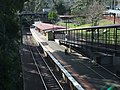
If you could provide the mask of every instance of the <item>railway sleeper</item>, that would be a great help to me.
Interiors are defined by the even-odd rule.
[[[61,75],[61,76],[65,83],[69,86],[70,90],[77,90],[76,86],[73,85],[73,82],[71,82],[63,71],[61,71],[60,67],[57,65],[55,63],[52,59],[48,54],[47,52],[45,51],[44,50],[44,54],[47,54],[46,57],[47,57],[49,62],[50,62],[51,66],[55,67],[55,70],[60,73],[56,73],[60,75]],[[63,65],[64,69],[66,67],[72,67],[69,65],[67,66],[64,67]],[[85,89],[80,89],[83,90]],[[41,47],[41,46],[40,45],[40,47]]]

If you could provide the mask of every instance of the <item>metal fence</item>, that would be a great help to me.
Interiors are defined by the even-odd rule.
[[[77,47],[82,47],[80,46],[84,47],[98,50],[99,51],[105,52],[108,53],[112,53],[116,54],[116,55],[120,53],[120,25],[111,25],[107,26],[95,26],[87,28],[72,29],[56,30],[55,33],[55,37],[56,39],[60,39],[60,43],[62,43]]]

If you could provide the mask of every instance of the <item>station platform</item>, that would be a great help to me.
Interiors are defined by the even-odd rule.
[[[58,60],[61,64],[71,75],[72,76],[73,76],[78,83],[84,88],[86,89],[84,90],[93,90],[93,89],[92,85],[87,82],[83,77],[82,75],[78,75],[80,74],[75,71],[80,69],[78,68],[77,64],[79,60],[88,59],[88,58],[83,56],[72,50],[72,51],[67,53],[66,55],[65,51],[66,47],[62,45],[59,45],[58,42],[52,41],[48,41],[47,38],[37,31],[33,29],[30,29],[32,34],[34,38],[37,42],[42,44],[43,48],[47,50],[46,51],[50,52],[53,56],[54,57]]]
[[[59,45],[58,42],[54,41],[48,41],[47,37],[46,37],[36,30],[32,28],[32,29],[29,30],[31,31],[32,35],[36,41],[40,44],[41,44],[45,51],[50,52],[53,57],[56,58],[57,61],[60,62],[60,63],[70,74],[80,85],[81,86],[85,89],[83,90],[106,90],[101,88],[105,88],[103,87],[107,88],[110,87],[114,82],[114,85],[120,87],[119,82],[119,80],[114,78],[114,77],[104,70],[103,69],[96,66],[95,67],[90,64],[92,63],[89,63],[90,59],[77,52],[73,50],[72,51],[67,53],[66,55],[65,51],[66,47],[62,45]]]

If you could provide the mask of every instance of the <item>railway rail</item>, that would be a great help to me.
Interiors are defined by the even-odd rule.
[[[64,82],[65,81],[60,82],[62,78],[58,77],[60,76],[58,75],[57,76],[56,78],[56,74],[58,74],[58,73],[55,74],[56,71],[55,71],[54,67],[50,67],[47,63],[44,57],[43,56],[43,55],[39,49],[36,45],[36,43],[30,42],[33,41],[31,36],[26,36],[26,41],[30,41],[28,43],[29,47],[29,50],[32,58],[34,62],[38,73],[41,81],[43,85],[42,84],[41,90],[70,90],[69,86]]]
[[[112,90],[119,90],[120,88],[120,84],[119,86],[120,82],[120,77],[110,70],[112,68],[108,67],[105,67],[97,63],[93,60],[95,62],[91,62],[93,61],[89,59],[85,60],[87,59],[83,60],[85,59],[78,61],[77,66],[78,64],[78,68],[82,68],[77,71],[81,73],[79,74],[83,73],[81,74],[85,76],[86,74],[86,80],[87,78],[88,82],[92,84],[94,88],[100,89],[98,88],[97,88],[95,84],[96,84],[96,79],[97,80],[103,80],[103,82],[101,82],[97,81],[97,84],[101,85],[100,84],[105,88],[105,86],[107,86],[106,83],[108,84],[108,87],[106,87],[107,90],[107,88],[111,86],[115,89]],[[94,78],[92,80],[88,78],[89,77]],[[75,50],[75,47],[74,50],[80,53],[82,52]]]
[[[98,76],[102,79],[112,79],[118,81],[120,81],[120,77],[113,73],[109,70],[102,66],[94,62],[96,65],[93,65],[93,64],[86,61],[81,61],[83,62],[79,62],[79,64],[84,66],[85,67],[86,67],[96,74],[98,75],[96,76]],[[99,70],[98,71],[98,69],[99,69]]]
[[[102,88],[105,86],[107,86],[106,89],[107,89],[112,86],[114,89],[112,90],[119,90],[120,88],[119,83],[120,85],[120,77],[118,77],[118,76],[107,69],[99,65],[97,66],[92,65],[85,61],[81,62],[79,62],[79,66],[80,65],[85,68],[88,69],[90,74],[88,75],[94,78],[92,80],[88,79],[90,78],[87,79],[89,83],[90,82],[92,84],[96,84],[96,80],[98,84],[99,83],[99,85],[102,85],[101,89]],[[99,81],[100,79],[104,82],[98,82],[95,78],[97,78]],[[98,88],[94,86],[96,85],[92,85],[96,88]]]

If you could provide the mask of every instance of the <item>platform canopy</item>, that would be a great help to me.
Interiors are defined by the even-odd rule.
[[[55,25],[53,24],[45,23],[38,21],[33,24],[33,25],[40,29],[41,30],[54,30],[61,29],[65,29],[67,27]]]

